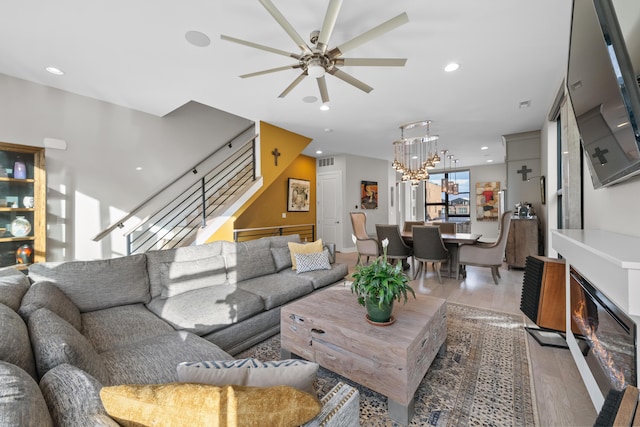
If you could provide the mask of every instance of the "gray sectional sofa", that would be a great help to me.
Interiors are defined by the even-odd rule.
[[[35,264],[30,267],[28,277],[13,268],[0,271],[0,426],[114,426],[118,425],[106,412],[100,400],[99,390],[106,385],[167,383],[177,381],[176,365],[182,362],[233,359],[233,355],[279,332],[280,306],[344,279],[347,274],[347,266],[334,263],[327,269],[302,273],[292,270],[288,242],[299,242],[299,235],[265,238],[243,243],[219,242],[106,260]],[[322,412],[306,425],[344,426],[359,424],[359,397],[356,389],[341,383],[321,400]]]

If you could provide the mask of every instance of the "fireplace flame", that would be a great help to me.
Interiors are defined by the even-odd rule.
[[[588,312],[585,300],[583,296],[579,301],[575,301],[572,315],[572,319],[575,325],[584,337],[586,338],[590,345],[591,350],[611,382],[613,388],[617,390],[623,390],[626,385],[625,377],[623,372],[616,368],[612,355],[602,343],[596,335],[596,331],[598,327],[597,321],[587,314]]]

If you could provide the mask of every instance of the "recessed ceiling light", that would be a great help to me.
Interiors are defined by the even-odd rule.
[[[318,150],[317,149],[316,154],[322,154],[322,150]]]
[[[306,103],[314,103],[319,99],[315,96],[306,96],[301,100]]]
[[[492,159],[489,159],[485,162],[490,163],[494,162],[493,161]]]
[[[49,66],[45,68],[46,71],[52,74],[57,75],[64,75],[64,72],[60,69],[56,67],[50,66]]]
[[[320,107],[320,110],[324,111],[328,111],[330,108],[330,107],[327,103],[323,103]]]
[[[460,66],[458,63],[450,63],[446,65],[444,69],[447,72],[452,72],[458,70]]]
[[[143,168],[140,166],[139,166],[134,169],[137,171],[141,171]]]
[[[205,47],[210,45],[210,38],[205,34],[199,31],[192,30],[185,33],[185,39],[192,45],[198,47]]]
[[[530,107],[531,104],[531,100],[527,100],[525,101],[521,101],[519,104],[519,108],[526,108]]]
[[[486,150],[490,147],[486,146],[483,146],[482,145],[481,150]]]
[[[327,132],[328,133],[333,131],[334,130],[330,128],[326,128],[325,127],[324,132]]]

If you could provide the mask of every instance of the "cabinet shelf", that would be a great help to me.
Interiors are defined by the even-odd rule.
[[[11,242],[30,241],[34,241],[36,237],[32,236],[26,236],[24,237],[0,237],[0,243],[5,242]]]
[[[0,178],[0,198],[3,202],[0,208],[0,267],[11,266],[22,269],[27,268],[28,264],[16,262],[17,251],[23,246],[28,245],[31,249],[32,259],[21,258],[22,261],[37,262],[44,262],[46,258],[46,174],[44,148],[10,143],[6,142],[0,142],[0,170],[4,172]],[[23,216],[32,225],[29,235],[20,237],[14,236],[8,231],[16,217]],[[19,160],[24,166],[24,171],[19,169],[20,173],[24,172],[25,179],[13,177],[15,166]],[[21,255],[30,253],[25,248],[20,251]],[[28,207],[24,207],[25,199]]]
[[[20,179],[5,177],[0,177],[0,182],[22,183],[33,183],[36,181],[33,179]]]

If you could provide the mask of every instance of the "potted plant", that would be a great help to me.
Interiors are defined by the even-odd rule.
[[[403,270],[402,263],[392,264],[387,261],[387,248],[389,241],[385,238],[382,242],[383,255],[373,260],[370,264],[357,266],[355,272],[352,276],[353,280],[351,288],[352,292],[358,296],[358,302],[367,308],[367,318],[371,323],[390,324],[393,320],[391,316],[394,300],[407,302],[409,292],[415,297],[415,292],[409,284],[409,279]]]

